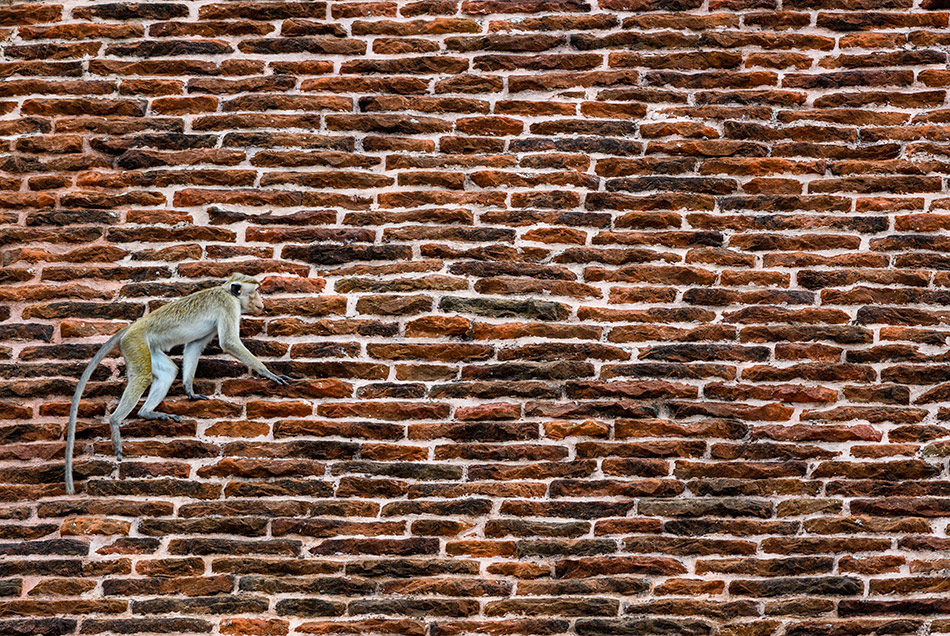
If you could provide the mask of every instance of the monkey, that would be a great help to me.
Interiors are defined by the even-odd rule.
[[[178,369],[166,352],[183,343],[183,384],[188,399],[205,401],[210,397],[193,392],[193,383],[197,362],[205,346],[216,335],[223,350],[263,376],[281,385],[286,385],[292,379],[287,376],[274,374],[244,346],[238,335],[241,313],[260,314],[265,308],[258,291],[259,280],[236,272],[223,284],[185,296],[167,304],[137,320],[114,335],[99,349],[85,369],[75,390],[69,415],[65,456],[65,480],[67,493],[74,494],[72,462],[75,439],[75,427],[81,395],[96,367],[118,345],[125,360],[128,381],[117,406],[109,416],[112,440],[117,460],[122,461],[122,450],[119,426],[135,407],[147,387],[152,386],[138,415],[148,419],[181,421],[181,416],[158,412],[154,410],[164,398],[177,375]]]

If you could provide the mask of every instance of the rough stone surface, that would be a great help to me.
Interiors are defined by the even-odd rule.
[[[0,12],[0,634],[413,635],[857,636],[948,634],[950,486],[950,119],[947,0],[166,0],[147,2],[10,0]],[[102,341],[147,311],[236,271],[260,277],[268,311],[244,321],[244,341],[272,368],[295,379],[283,388],[251,375],[212,344],[197,371],[196,390],[212,400],[189,403],[177,381],[164,404],[181,422],[126,422],[124,462],[115,463],[105,418],[120,396],[122,360],[114,354],[95,373],[79,409],[76,496],[64,495],[63,433],[75,380]]]

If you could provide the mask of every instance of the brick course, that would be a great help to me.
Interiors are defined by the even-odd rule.
[[[947,3],[942,0],[662,0],[172,1],[128,3],[72,1],[0,5],[0,634],[251,634],[846,636],[950,633],[949,579],[950,331],[950,128]],[[213,346],[199,367],[196,390],[214,399],[189,403],[177,382],[163,406],[183,423],[128,420],[124,460],[115,463],[104,417],[121,393],[121,359],[113,356],[97,371],[82,403],[77,446],[78,496],[64,496],[63,433],[75,378],[105,338],[147,310],[235,271],[261,276],[268,313],[243,321],[245,342],[274,370],[298,378],[286,388],[255,378]]]

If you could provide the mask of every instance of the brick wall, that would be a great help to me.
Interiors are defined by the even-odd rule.
[[[950,109],[946,108],[948,5],[944,0],[428,0],[412,2],[85,2],[0,5],[0,634],[288,634],[785,636],[949,633],[950,480],[949,238]],[[124,428],[126,460],[116,464],[104,419],[121,392],[121,360],[111,356],[95,375],[82,404],[78,449],[79,495],[64,495],[63,432],[74,380],[105,337],[148,310],[235,271],[261,276],[269,312],[244,321],[245,341],[274,370],[298,378],[289,388],[262,381],[211,346],[196,386],[213,400],[189,403],[177,382],[163,406],[183,423],[130,420]]]

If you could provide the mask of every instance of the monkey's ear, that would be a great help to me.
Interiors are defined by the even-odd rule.
[[[242,286],[238,283],[230,284],[230,292],[233,296],[238,297],[241,295],[241,290]]]

